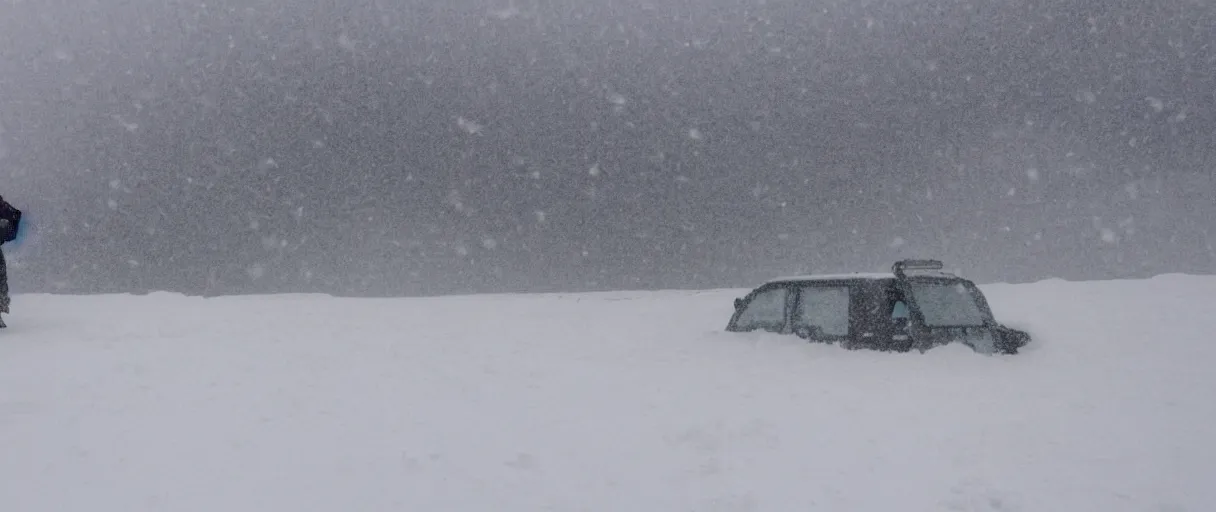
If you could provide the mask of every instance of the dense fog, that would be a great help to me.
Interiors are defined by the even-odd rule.
[[[982,282],[1137,277],[1169,272],[1216,273],[1216,3],[1205,0],[884,0],[343,0],[79,1],[3,0],[0,4],[0,195],[26,211],[33,228],[19,247],[6,246],[14,291],[96,292],[166,290],[197,294],[305,292],[364,295],[746,286],[777,274],[884,270],[900,257],[934,257]]]

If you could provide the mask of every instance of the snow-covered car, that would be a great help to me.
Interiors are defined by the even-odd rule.
[[[869,274],[815,275],[772,279],[735,301],[735,311],[726,327],[729,332],[767,331],[784,334],[793,334],[813,342],[837,343],[846,348],[904,352],[914,350],[923,352],[934,347],[956,342],[965,344],[981,354],[1015,354],[1031,340],[1029,334],[1000,324],[995,320],[984,294],[973,282],[942,270],[942,262],[935,260],[904,260],[895,263],[891,273]]]

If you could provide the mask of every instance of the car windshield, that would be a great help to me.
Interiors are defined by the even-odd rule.
[[[979,326],[985,324],[985,316],[970,285],[960,282],[936,281],[923,281],[911,283],[913,296],[924,318],[925,325],[931,327],[962,326]]]

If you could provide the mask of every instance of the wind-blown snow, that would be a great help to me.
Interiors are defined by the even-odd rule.
[[[237,511],[854,511],[1202,511],[1216,503],[1215,378],[1214,277],[1166,276],[1142,281],[984,286],[998,318],[1032,331],[1037,340],[1019,356],[981,356],[957,346],[922,354],[887,354],[807,345],[792,337],[721,332],[740,290],[404,299],[340,299],[318,296],[191,298],[167,294],[144,296],[18,296],[0,340],[0,499],[4,511],[38,512]]]

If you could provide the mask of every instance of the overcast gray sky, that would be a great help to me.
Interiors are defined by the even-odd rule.
[[[167,290],[207,294],[312,291],[364,295],[678,287],[746,286],[777,273],[887,269],[897,257],[936,257],[982,281],[1132,277],[1167,272],[1216,273],[1216,159],[1216,7],[1199,0],[864,1],[764,0],[226,1],[195,2],[6,0],[0,3],[0,194],[27,211],[38,230],[9,253],[16,292]]]

